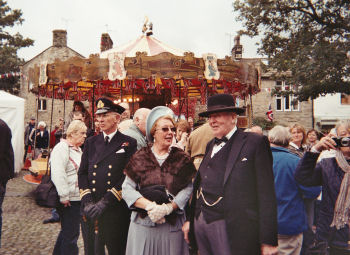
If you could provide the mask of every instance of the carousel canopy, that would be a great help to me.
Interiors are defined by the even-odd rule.
[[[107,58],[109,54],[120,52],[125,53],[125,57],[135,57],[137,52],[146,52],[148,56],[154,56],[164,52],[170,53],[176,56],[183,56],[185,51],[178,49],[172,47],[166,44],[151,36],[143,35],[138,38],[124,45],[105,51],[103,51],[100,55],[101,58]]]

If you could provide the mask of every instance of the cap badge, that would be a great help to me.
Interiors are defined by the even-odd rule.
[[[97,105],[97,108],[103,108],[104,106],[104,104],[102,100],[100,100]]]

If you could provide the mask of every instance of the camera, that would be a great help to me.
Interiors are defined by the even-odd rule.
[[[336,143],[336,147],[350,147],[350,137],[334,137],[332,138]]]

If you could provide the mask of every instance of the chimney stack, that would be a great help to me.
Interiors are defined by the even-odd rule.
[[[101,41],[100,48],[101,52],[108,50],[113,48],[113,42],[110,37],[108,33],[103,33],[101,36]]]
[[[65,30],[53,30],[53,46],[56,47],[67,47],[67,31]]]
[[[233,59],[237,60],[241,60],[242,59],[243,47],[240,43],[240,37],[238,34],[234,39],[234,47],[233,47],[231,52]]]

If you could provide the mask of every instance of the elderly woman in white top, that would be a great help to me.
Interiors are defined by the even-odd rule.
[[[188,155],[183,150],[176,147],[171,147],[172,141],[176,130],[173,118],[168,115],[173,113],[169,108],[162,106],[158,106],[153,109],[148,116],[146,124],[146,134],[149,141],[154,141],[153,146],[142,148],[134,154],[125,168],[126,178],[122,186],[122,194],[123,198],[131,209],[135,209],[132,213],[127,242],[126,254],[131,255],[183,255],[188,254],[188,248],[185,242],[181,229],[185,219],[184,208],[191,195],[192,187],[192,178],[195,174],[196,170]]]
[[[80,231],[80,197],[79,193],[77,172],[80,164],[82,152],[80,147],[85,141],[87,128],[83,122],[79,120],[75,120],[70,123],[66,132],[67,136],[66,140],[63,140],[55,146],[51,154],[50,162],[51,170],[51,178],[56,187],[61,203],[57,210],[60,216],[61,222],[61,229],[56,242],[53,253],[54,255],[59,254],[65,255],[72,254],[78,254],[79,250],[78,249],[77,242]]]

